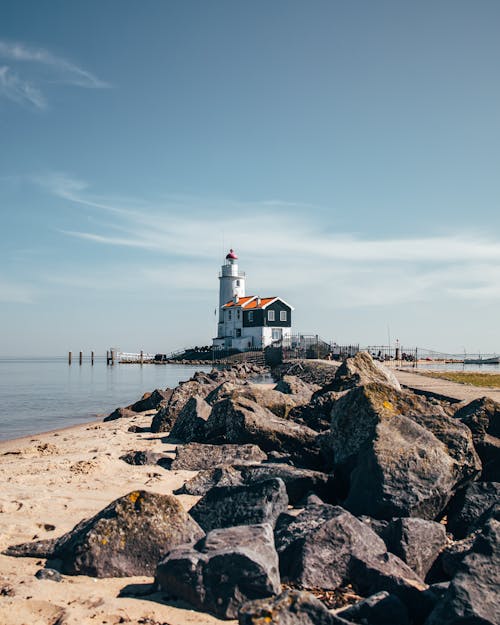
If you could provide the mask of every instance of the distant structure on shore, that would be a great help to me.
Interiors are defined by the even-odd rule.
[[[213,339],[214,347],[243,350],[253,348],[264,348],[273,343],[280,341],[284,344],[289,344],[291,340],[291,316],[293,308],[280,297],[260,297],[255,295],[247,296],[245,290],[246,275],[238,269],[238,258],[232,248],[227,255],[219,276],[219,314],[217,330],[217,337]]]

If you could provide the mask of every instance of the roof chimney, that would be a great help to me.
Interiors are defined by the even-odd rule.
[[[234,303],[237,304],[238,304],[239,300],[239,296],[238,295],[234,295],[233,300]]]

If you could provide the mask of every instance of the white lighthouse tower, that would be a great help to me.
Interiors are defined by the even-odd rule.
[[[219,276],[219,307],[218,328],[217,337],[221,338],[225,336],[224,325],[224,315],[223,306],[232,300],[236,301],[245,296],[245,273],[238,270],[238,257],[232,248],[227,255],[225,260],[225,264],[221,265],[221,270]]]

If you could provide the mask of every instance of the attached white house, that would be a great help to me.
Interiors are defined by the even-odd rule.
[[[292,321],[291,316],[293,307],[280,297],[272,297],[246,296],[245,289],[246,275],[238,270],[238,258],[232,248],[229,253],[219,275],[220,286],[219,291],[219,316],[217,330],[217,337],[213,339],[213,345],[217,347],[244,350],[250,348],[264,348],[276,341],[282,341],[285,345],[291,343],[291,329]]]

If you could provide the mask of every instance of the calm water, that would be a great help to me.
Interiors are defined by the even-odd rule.
[[[196,370],[210,371],[210,367],[179,365],[124,365],[106,366],[105,360],[97,360],[93,367],[87,362],[69,367],[65,359],[0,359],[0,440],[9,439],[73,425],[87,421],[98,414],[107,414],[118,406],[125,406],[140,398],[142,394],[157,388],[175,387],[179,381],[189,379]]]

